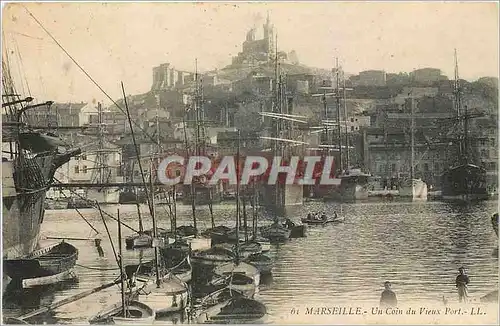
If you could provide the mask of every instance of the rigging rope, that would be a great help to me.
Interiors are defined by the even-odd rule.
[[[92,82],[123,114],[127,116],[125,110],[114,100],[111,97],[90,75],[68,52],[55,38],[43,25],[25,6],[21,4],[26,11],[35,21],[47,34],[57,45],[73,62]],[[156,141],[153,136],[146,132],[146,130],[141,127],[140,123],[136,122],[137,121],[132,121],[140,131],[152,141],[156,144]],[[160,145],[162,144],[158,144],[161,150],[165,149]]]
[[[106,268],[92,267],[79,264],[75,264],[76,266],[87,269],[93,270],[106,271],[110,271],[119,270],[119,268],[118,267],[114,268]]]
[[[81,199],[90,204],[91,204],[92,208],[97,209],[99,209],[97,205],[91,201],[85,198],[71,189],[68,189],[68,190]],[[100,211],[103,212],[101,213],[112,219],[116,221],[118,221],[117,218],[116,218],[110,214],[104,211]],[[137,233],[139,231],[137,231],[133,228],[123,222],[120,221],[121,225],[122,225],[133,231]],[[54,180],[57,182],[62,183],[61,181],[54,177]]]

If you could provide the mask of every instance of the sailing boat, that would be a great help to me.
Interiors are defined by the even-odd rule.
[[[171,270],[171,272],[184,282],[189,282],[192,278],[192,267],[190,259],[191,247],[187,242],[187,241],[177,236],[176,224],[177,218],[177,204],[175,186],[175,184],[171,192],[172,196],[171,198],[172,205],[168,207],[174,208],[171,211],[171,226],[174,242],[169,244],[164,247],[160,248],[160,254],[164,263],[164,267]]]
[[[457,128],[460,134],[456,143],[458,146],[458,165],[451,167],[443,173],[441,182],[442,188],[442,199],[449,200],[467,202],[488,199],[489,195],[486,186],[486,170],[472,163],[469,151],[469,134],[468,125],[469,121],[474,115],[468,113],[467,106],[462,107],[462,92],[459,81],[457,55],[455,49],[455,77],[454,92],[455,97],[454,104],[457,116],[458,125]]]
[[[409,178],[404,178],[401,185],[399,189],[399,196],[403,198],[408,198],[413,201],[426,201],[428,192],[428,186],[423,180],[415,178],[415,174],[414,170],[415,164],[415,127],[414,110],[415,108],[413,95],[411,94],[410,98],[411,104],[411,124],[410,129],[411,145],[410,168],[410,174]]]
[[[118,147],[106,142],[105,136],[106,130],[106,124],[104,121],[104,114],[101,103],[97,103],[97,121],[94,123],[97,127],[97,146],[90,150],[86,151],[87,161],[93,162],[93,167],[90,168],[91,175],[89,180],[91,184],[98,184],[102,186],[95,188],[86,188],[82,195],[72,195],[68,203],[68,208],[88,208],[93,207],[91,203],[106,204],[118,204],[120,195],[119,188],[106,186],[107,183],[116,183],[123,182],[123,177],[118,176],[118,166],[115,165],[118,158],[120,149]],[[83,173],[86,174],[87,172],[84,167]]]
[[[134,300],[130,300],[130,297],[126,297],[125,288],[128,282],[126,282],[126,278],[123,266],[122,249],[121,224],[120,215],[118,210],[118,217],[117,215],[118,225],[119,257],[119,261],[118,262],[120,270],[121,287],[121,302],[115,304],[103,310],[89,320],[90,324],[151,324],[154,320],[156,316],[155,312],[152,308],[145,304]]]
[[[235,250],[235,254],[234,261],[230,262],[230,263],[218,266],[214,270],[214,274],[223,277],[228,275],[232,276],[236,274],[241,274],[253,280],[253,284],[257,289],[260,282],[260,273],[257,268],[249,264],[244,262],[240,262],[241,257],[240,248],[240,242],[236,240]],[[240,240],[239,239],[240,219],[240,182],[239,163],[236,168],[236,176],[237,180],[236,187],[236,239]],[[240,132],[238,129],[238,139],[237,158],[237,162],[241,161],[240,160]]]
[[[187,307],[189,294],[189,289],[186,283],[181,280],[170,270],[165,276],[161,277],[159,250],[157,241],[153,241],[154,251],[155,256],[154,263],[155,269],[154,278],[147,278],[136,277],[136,288],[134,292],[133,298],[148,305],[158,314],[182,310]],[[155,195],[152,178],[150,178],[150,190],[151,198],[153,227],[152,232],[153,239],[158,239],[158,231],[156,221],[156,214]],[[151,159],[150,173],[153,173],[153,159]],[[139,281],[142,285],[138,285]]]
[[[60,139],[38,131],[36,126],[29,126],[27,119],[29,115],[29,110],[52,105],[51,101],[39,104],[30,103],[34,100],[31,96],[23,98],[16,90],[10,73],[8,51],[2,57],[2,172],[2,251],[3,259],[15,259],[24,257],[34,252],[37,248],[40,235],[40,228],[43,221],[45,212],[44,201],[48,187],[52,183],[56,170],[69,161],[73,157],[81,153],[81,149],[63,149],[63,143]],[[8,282],[8,276],[3,272],[2,293]]]

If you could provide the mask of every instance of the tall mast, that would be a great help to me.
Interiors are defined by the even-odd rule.
[[[343,71],[343,73],[343,102],[344,115],[345,135],[346,155],[346,169],[349,169],[350,163],[350,157],[349,159],[350,149],[349,150],[350,143],[349,139],[348,124],[347,120],[348,118],[347,111],[346,90],[346,81],[345,76]]]
[[[125,275],[123,267],[122,246],[122,242],[121,227],[120,212],[118,208],[117,212],[118,232],[119,265],[120,270],[121,292],[121,301],[122,305],[123,317],[128,317],[127,314],[127,309],[125,295]]]
[[[197,59],[195,59],[195,98],[194,102],[195,124],[195,135],[194,144],[195,146],[193,154],[199,156],[199,147],[198,142],[199,136],[198,107],[198,76],[197,63]],[[196,208],[195,201],[196,191],[195,186],[193,181],[191,181],[190,190],[191,188],[191,203],[192,209],[193,227],[197,230]]]
[[[411,140],[411,149],[410,170],[410,180],[414,180],[414,158],[415,154],[414,147],[415,146],[414,139],[414,128],[415,130],[414,121],[414,100],[412,92],[410,93],[411,109],[411,123],[410,130],[411,136],[410,134]]]
[[[156,162],[156,166],[158,166],[158,163],[160,151],[159,123],[159,118],[158,105],[156,111],[156,145],[154,158],[151,159],[151,165],[150,169],[151,177],[150,175],[151,197],[151,203],[153,208],[152,212],[153,234],[153,240],[157,239],[158,234],[157,233],[156,210],[155,205],[155,189],[153,185],[154,180],[153,178],[154,162]],[[159,255],[158,248],[155,244],[154,248],[155,260],[155,265],[156,283],[158,289],[160,286],[159,263],[158,253]]]
[[[341,120],[340,99],[340,90],[339,71],[338,58],[336,58],[336,96],[337,116],[338,130],[339,152],[339,163],[340,173],[342,173],[343,169],[343,163],[342,158],[343,160],[342,151],[342,145],[341,124]]]
[[[98,154],[97,165],[98,163],[97,170],[98,176],[96,181],[102,184],[103,183],[105,182],[104,177],[104,166],[105,162],[103,155],[104,155],[103,130],[103,115],[101,103],[99,102],[97,107],[98,111],[98,149],[97,156]]]
[[[238,128],[237,137],[238,135],[237,146],[237,152],[236,175],[237,181],[236,188],[236,263],[239,264],[239,235],[240,213],[240,160],[240,131]]]
[[[458,154],[460,160],[459,164],[467,160],[465,158],[467,154],[464,146],[467,142],[465,138],[467,136],[465,130],[467,126],[465,120],[464,120],[463,124],[461,120],[462,116],[461,90],[460,86],[458,66],[458,61],[457,52],[454,48],[454,61],[455,65],[454,72],[454,106],[457,118],[459,133],[458,149],[459,153]]]
[[[153,208],[152,211],[153,235],[153,245],[155,240],[157,239],[157,229],[156,218],[155,197],[155,193],[153,183],[153,157],[150,162],[150,174],[151,172],[150,180],[151,204]],[[158,246],[154,245],[155,263],[156,285],[158,289],[160,286],[159,263],[158,254]]]
[[[273,110],[276,113],[280,113],[280,86],[279,75],[278,52],[278,37],[276,34],[275,51],[275,86],[274,90],[275,92]],[[280,200],[279,185],[280,184],[276,183],[275,190],[275,207],[274,211],[275,215],[275,219],[277,219],[277,208],[278,210]],[[280,138],[280,120],[276,118],[275,123],[275,128],[276,138]],[[277,139],[274,143],[274,156],[278,155],[280,147],[279,141],[278,143]]]

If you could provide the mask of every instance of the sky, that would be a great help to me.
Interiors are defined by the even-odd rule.
[[[261,30],[268,12],[277,31],[279,50],[288,51],[295,50],[301,64],[321,68],[333,68],[336,56],[346,72],[352,73],[372,69],[380,69],[390,72],[405,72],[424,67],[440,68],[448,76],[453,77],[454,65],[453,52],[457,48],[460,77],[471,81],[483,76],[498,76],[498,10],[496,2],[324,2],[236,3],[38,3],[8,4],[2,8],[3,55],[8,48],[9,66],[19,92],[29,93],[41,101],[52,100],[57,102],[102,101],[109,103],[105,96],[56,44],[29,14],[28,9],[63,47],[113,99],[122,97],[120,82],[124,83],[127,95],[147,92],[152,86],[152,67],[168,62],[177,69],[194,71],[196,58],[200,72],[222,67],[231,63],[231,58],[239,52],[248,30],[254,26]]]

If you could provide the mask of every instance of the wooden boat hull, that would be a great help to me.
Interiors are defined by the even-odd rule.
[[[291,231],[290,229],[282,228],[269,227],[267,228],[263,227],[262,229],[261,227],[261,235],[266,238],[267,238],[272,242],[283,242],[289,239],[290,237]]]
[[[222,264],[226,264],[233,261],[237,257],[235,257],[234,253],[229,250],[222,248],[214,247],[206,250],[194,251],[190,257],[193,267],[201,266],[202,267],[209,267],[213,268],[214,267]]]
[[[268,239],[262,238],[256,238],[258,239],[254,240],[260,244],[262,249],[262,253],[269,252],[271,249],[271,244]]]
[[[190,265],[189,268],[189,269],[174,271],[173,273],[177,278],[183,282],[187,283],[191,281],[192,279],[192,269]]]
[[[145,248],[151,248],[152,246],[153,240],[151,236],[144,234],[140,234],[142,235],[134,235],[126,238],[125,241],[126,245],[126,249]]]
[[[191,238],[185,238],[185,239],[191,247],[192,251],[199,250],[206,250],[211,248],[212,244],[211,239],[209,238],[199,237],[193,238],[195,237]]]
[[[301,219],[301,222],[305,224],[312,225],[323,225],[331,223],[335,223],[344,222],[344,218],[339,217],[335,218],[330,217],[325,220],[321,220],[309,219],[305,218]]]
[[[263,304],[255,300],[246,298],[235,298],[216,305],[207,309],[200,314],[197,319],[197,323],[204,324],[208,323],[211,324],[261,324],[265,322],[267,317],[267,309]]]
[[[234,274],[242,274],[252,279],[255,287],[258,287],[260,283],[260,273],[258,269],[254,266],[245,262],[242,262],[238,264],[233,262],[218,266],[213,270],[214,274],[222,277],[227,275]]]
[[[259,255],[255,255],[251,256],[247,259],[246,258],[246,262],[257,268],[261,274],[270,274],[274,265],[272,259],[264,255],[260,254]]]
[[[78,258],[78,250],[72,245],[62,241],[61,243],[38,250],[27,256],[21,259],[3,260],[4,273],[8,276],[15,282],[21,284],[23,280],[33,279],[26,284],[34,284],[38,283],[35,279],[63,274],[73,269]],[[40,282],[47,282],[49,278],[42,280],[37,280]],[[51,280],[57,280],[56,276]]]
[[[96,316],[90,319],[89,322],[92,324],[115,324],[148,325],[152,324],[156,316],[155,311],[150,307],[140,302],[136,301],[132,301],[127,303],[127,310],[133,315],[129,317],[123,317],[123,313],[122,306],[121,302],[114,305],[104,310]]]
[[[307,230],[307,226],[303,224],[301,225],[295,225],[290,228],[291,232],[290,234],[290,238],[297,238],[306,237]]]
[[[187,307],[189,294],[188,293],[188,286],[186,284],[175,277],[167,277],[162,278],[159,289],[157,286],[154,278],[146,281],[143,289],[138,291],[136,297],[137,301],[145,304],[155,311],[156,314],[161,314],[183,310]]]
[[[39,286],[44,286],[68,280],[75,279],[76,275],[73,269],[72,269],[53,275],[35,278],[22,279],[21,286],[24,289],[31,288]]]

